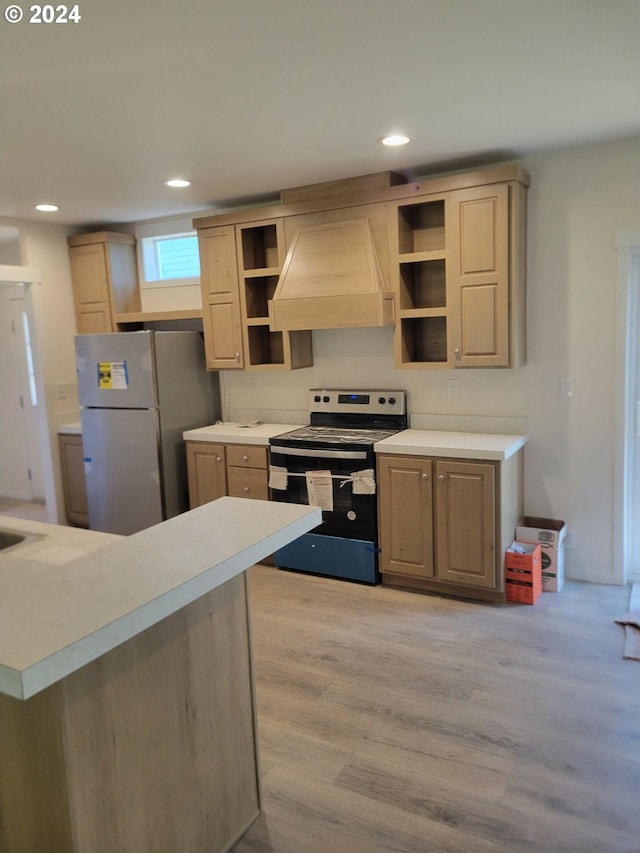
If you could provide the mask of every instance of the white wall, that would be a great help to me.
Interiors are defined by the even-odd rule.
[[[617,228],[640,226],[640,139],[551,153],[520,162],[530,174],[528,246],[528,364],[519,370],[437,371],[395,370],[392,365],[392,332],[389,328],[314,332],[314,367],[290,373],[224,372],[231,415],[241,409],[294,411],[306,408],[306,391],[310,386],[402,386],[409,391],[410,412],[522,417],[527,419],[530,439],[525,452],[525,511],[530,514],[564,519],[575,532],[575,549],[567,552],[567,572],[574,579],[613,582],[613,489],[614,423],[614,357],[617,269],[614,235]],[[575,380],[575,398],[561,397],[561,379],[567,375]],[[455,401],[447,397],[447,379],[460,379],[460,394]]]
[[[30,289],[38,360],[42,378],[49,429],[48,440],[53,466],[55,500],[49,502],[50,520],[64,520],[63,503],[56,429],[58,422],[65,419],[67,413],[77,416],[78,408],[74,345],[75,321],[67,240],[69,229],[54,224],[2,219],[0,225],[17,227],[20,235],[21,257],[22,265],[39,269],[42,278],[41,283],[32,285]],[[65,398],[59,399],[60,389],[64,390]]]

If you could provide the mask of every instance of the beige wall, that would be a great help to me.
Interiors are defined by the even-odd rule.
[[[612,580],[613,556],[614,363],[617,273],[617,256],[614,244],[615,229],[640,226],[640,139],[551,153],[520,162],[530,173],[528,248],[528,365],[516,371],[398,371],[392,367],[391,329],[368,329],[314,332],[314,367],[289,374],[241,373],[226,372],[230,411],[249,405],[254,409],[304,410],[308,387],[348,385],[405,387],[409,392],[410,412],[521,417],[527,418],[530,441],[526,448],[525,511],[531,514],[563,518],[575,532],[576,549],[567,552],[567,572],[574,578],[606,582]],[[575,398],[561,397],[561,378],[567,376],[575,378]],[[448,399],[447,380],[454,377],[460,381],[458,398]]]
[[[616,428],[614,417],[617,261],[614,239],[616,228],[640,227],[640,138],[550,153],[520,161],[530,174],[528,252],[528,365],[516,371],[397,371],[392,366],[392,329],[363,329],[314,332],[314,367],[290,373],[224,371],[228,413],[243,409],[305,411],[309,386],[401,386],[409,391],[410,409],[413,413],[527,418],[530,441],[526,449],[525,512],[565,519],[576,535],[576,548],[568,552],[568,573],[575,578],[605,582],[613,579],[613,471]],[[24,263],[43,269],[43,284],[35,299],[46,386],[54,399],[56,384],[76,381],[73,353],[74,325],[65,229],[21,222]],[[561,397],[561,379],[567,375],[575,380],[575,398]],[[460,381],[458,398],[448,399],[447,380],[454,377]],[[55,400],[48,400],[52,411],[61,408]]]

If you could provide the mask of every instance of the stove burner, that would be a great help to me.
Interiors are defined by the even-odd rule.
[[[287,440],[296,441],[312,441],[334,443],[374,443],[393,434],[397,430],[390,430],[355,428],[312,426],[307,426],[285,434]]]

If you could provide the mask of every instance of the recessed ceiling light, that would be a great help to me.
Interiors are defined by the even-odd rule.
[[[60,209],[57,205],[53,204],[44,203],[42,204],[35,205],[35,209],[41,212],[56,212]]]
[[[184,179],[171,179],[164,182],[167,186],[174,188],[182,188],[187,187],[191,185],[191,181]]]
[[[396,146],[400,146],[408,144],[410,141],[410,137],[400,134],[392,134],[387,136],[383,137],[379,140],[383,145],[395,147]]]

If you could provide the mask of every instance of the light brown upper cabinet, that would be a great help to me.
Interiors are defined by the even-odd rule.
[[[81,334],[113,332],[117,330],[115,314],[140,311],[140,302],[134,237],[126,234],[111,232],[98,232],[91,234],[76,235],[68,238],[76,318],[77,333]]]
[[[519,166],[507,165],[404,184],[386,174],[375,180],[354,179],[281,193],[282,203],[193,220],[200,239],[205,342],[209,367],[243,367],[253,369],[290,369],[312,364],[311,329],[340,328],[394,324],[395,366],[405,368],[517,367],[525,363],[526,195],[529,178]]]
[[[390,206],[390,236],[394,285],[398,301],[398,317],[394,345],[396,366],[406,368],[518,367],[525,363],[525,272],[526,186],[525,179],[482,184],[487,175],[477,172],[477,185],[393,202]],[[466,176],[469,183],[474,184],[474,176]],[[438,183],[445,188],[446,178]]]
[[[236,256],[236,238],[234,225],[202,229],[198,231],[199,248],[201,267],[201,284],[206,362],[208,369],[244,367],[239,286]]]
[[[284,234],[281,220],[269,220],[255,223],[221,225],[214,227],[198,228],[201,269],[201,283],[207,368],[290,369],[312,365],[311,334],[307,331],[289,333],[271,331],[269,324],[268,304],[273,295],[280,272],[284,248]]]

